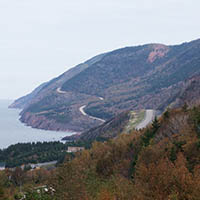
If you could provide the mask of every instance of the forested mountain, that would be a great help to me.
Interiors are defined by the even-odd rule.
[[[181,101],[177,99],[184,91],[190,85],[191,81],[194,76],[198,77],[200,70],[200,40],[196,40],[191,42],[173,46],[168,46],[160,44],[149,44],[141,46],[132,47],[128,47],[103,54],[92,59],[68,71],[59,77],[49,82],[26,104],[24,104],[24,108],[21,114],[21,120],[27,124],[37,128],[56,130],[72,130],[80,132],[88,130],[102,123],[102,121],[89,117],[89,115],[106,120],[110,119],[117,114],[127,110],[152,109],[164,111],[170,105],[176,104]],[[84,115],[79,110],[84,105],[84,110],[88,115]],[[13,106],[17,106],[15,103]]]
[[[66,136],[68,137],[63,138],[63,140],[70,141],[84,141],[88,142],[101,141],[105,141],[107,140],[115,137],[124,131],[125,133],[125,128],[129,122],[131,118],[131,115],[129,111],[125,111],[127,112],[123,112],[113,118],[98,126],[90,129],[91,130],[86,131],[81,134],[75,134],[71,136]]]
[[[71,141],[78,142],[82,142],[91,143],[95,141],[106,141],[110,139],[114,138],[123,133],[129,133],[133,130],[136,129],[137,125],[141,123],[143,120],[145,116],[145,112],[146,111],[143,110],[139,111],[125,111],[119,114],[102,124],[96,127],[92,128],[91,129],[80,134],[75,134],[71,136],[68,136],[62,139],[69,142]]]
[[[81,135],[69,137],[79,142],[84,141],[89,143],[89,149],[76,153],[72,156],[67,155],[64,162],[55,169],[50,171],[44,169],[28,171],[17,168],[13,171],[7,170],[0,172],[0,199],[21,199],[23,195],[28,200],[38,199],[55,200],[65,199],[84,200],[114,200],[118,199],[127,200],[180,200],[185,199],[198,200],[200,196],[200,89],[200,40],[175,46],[166,46],[153,44],[136,47],[131,47],[104,54],[97,58],[84,69],[66,81],[64,77],[59,85],[60,76],[44,86],[24,108],[21,119],[28,123],[33,119],[39,123],[36,127],[45,128],[44,123],[51,128],[64,129],[79,126],[79,130],[85,130]],[[149,126],[138,131],[128,126],[134,110],[139,112],[140,108],[151,108],[163,111],[162,115],[154,120]],[[25,150],[28,145],[20,145],[23,154],[27,154],[29,160],[39,158],[38,148],[46,160],[50,153],[44,144],[43,151],[38,144],[36,149],[32,148],[30,156]],[[7,154],[14,156],[13,147],[0,153],[5,159]],[[107,119],[105,123],[86,114]],[[60,154],[66,145],[57,144]],[[45,187],[38,194],[38,189],[41,185]],[[86,130],[99,123],[103,123],[89,130]],[[19,152],[16,158],[21,158]],[[53,121],[54,127],[50,127]],[[125,74],[121,69],[124,68]]]
[[[200,89],[199,91],[200,85],[200,77],[199,75],[195,75],[186,81],[184,86],[180,92],[177,96],[175,100],[170,106],[172,108],[177,108],[183,106],[185,104],[191,108],[192,107],[200,104]]]
[[[44,199],[66,200],[70,199],[79,200],[113,200],[117,199],[128,200],[147,200],[151,199],[160,200],[166,200],[199,199],[200,193],[200,159],[199,155],[200,151],[200,133],[199,129],[200,123],[200,106],[189,108],[185,104],[182,108],[172,109],[168,109],[159,119],[155,119],[151,126],[139,131],[132,131],[127,134],[122,134],[108,141],[100,142],[94,142],[91,148],[82,152],[76,153],[74,158],[67,156],[64,163],[52,171],[45,170],[23,171],[17,168],[13,171],[6,170],[0,173],[0,194],[3,199],[13,199],[25,194],[27,200]],[[37,190],[41,185],[48,189],[38,193]]]
[[[59,199],[65,198],[66,199],[73,197],[73,199],[94,199],[101,200],[105,199],[112,200],[116,199],[133,200],[131,199],[146,200],[152,199],[159,200],[164,200],[199,199],[200,193],[199,184],[200,186],[200,159],[199,155],[200,151],[200,136],[199,132],[200,118],[200,107],[194,107],[188,110],[185,106],[181,108],[166,111],[159,120],[154,120],[152,126],[140,131],[134,131],[129,134],[123,134],[112,140],[102,143],[98,142],[94,143],[91,149],[77,155],[75,159],[62,165],[57,169],[57,173],[54,177],[53,181],[50,182],[57,192],[55,196]]]

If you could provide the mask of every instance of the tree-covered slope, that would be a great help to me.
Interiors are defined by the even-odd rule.
[[[107,140],[115,137],[121,133],[122,133],[129,121],[131,117],[131,115],[129,111],[128,111],[120,114],[100,125],[91,129],[80,134],[77,134],[63,138],[63,140],[70,141],[84,141],[88,142],[99,141],[105,141]]]
[[[29,94],[16,100],[10,107],[13,108],[24,108],[28,106],[41,100],[47,96],[52,94],[57,88],[61,87],[63,83],[72,78],[84,70],[91,65],[100,60],[104,57],[104,54],[100,54],[100,55],[94,57],[85,62],[78,65],[69,70],[57,77],[47,82],[42,84]]]
[[[146,111],[143,110],[139,111],[125,111],[119,114],[102,124],[96,127],[92,128],[91,129],[80,134],[74,134],[74,135],[63,138],[63,140],[69,141],[84,142],[88,143],[89,142],[91,143],[95,141],[106,141],[112,138],[114,138],[123,133],[129,133],[133,130],[137,128],[135,127],[142,122],[144,120],[145,116],[145,112]]]
[[[55,169],[50,171],[37,169],[33,171],[28,171],[17,168],[14,170],[6,170],[0,173],[0,194],[3,200],[9,195],[11,199],[20,195],[25,194],[27,199],[33,200],[37,199],[56,200],[64,199],[85,200],[114,200],[118,199],[127,200],[148,200],[152,199],[159,200],[180,200],[185,199],[198,200],[200,195],[200,129],[200,105],[192,106],[191,103],[190,108],[185,105],[179,108],[166,110],[160,118],[156,118],[150,126],[142,130],[121,134],[114,138],[107,141],[93,143],[91,148],[77,153],[73,156],[66,156],[65,161]],[[29,145],[21,145],[22,154]],[[6,152],[13,156],[13,146]],[[60,150],[64,145],[55,143]],[[47,188],[41,192],[37,192],[39,188]],[[48,148],[48,144],[44,144],[45,152]],[[40,149],[40,145],[37,145],[36,151]],[[124,116],[122,115],[122,122]]]
[[[91,149],[76,155],[75,159],[69,160],[57,169],[57,172],[49,184],[53,186],[56,191],[54,195],[57,199],[66,198],[64,199],[72,198],[77,200],[90,199],[98,200],[109,199],[123,199],[130,200],[134,199],[143,200],[156,199],[154,200],[194,199],[198,199],[200,195],[199,184],[200,186],[200,159],[199,155],[200,151],[200,140],[198,127],[200,122],[200,107],[196,107],[189,110],[184,107],[174,110],[169,110],[158,120],[154,120],[152,126],[139,132],[133,132],[129,134],[123,134],[113,140],[106,142],[95,142]]]
[[[196,40],[191,42],[173,46],[168,46],[160,44],[151,44],[134,47],[128,47],[120,49],[98,56],[87,62],[75,68],[73,68],[54,80],[50,81],[48,85],[36,95],[21,113],[21,120],[27,124],[37,128],[57,130],[74,130],[79,132],[86,131],[102,123],[103,122],[87,116],[91,116],[108,120],[120,113],[129,110],[152,109],[163,111],[170,104],[175,101],[185,87],[186,83],[192,76],[200,74],[200,40]],[[79,110],[84,105],[84,110],[88,115],[84,115]]]

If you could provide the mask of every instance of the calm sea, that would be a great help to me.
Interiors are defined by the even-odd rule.
[[[59,141],[65,136],[73,135],[71,134],[73,133],[65,132],[47,131],[43,130],[35,129],[26,126],[19,121],[19,114],[20,110],[14,109],[8,109],[8,107],[12,102],[13,101],[5,100],[0,100],[0,149],[5,148],[12,144],[28,142],[47,141]]]

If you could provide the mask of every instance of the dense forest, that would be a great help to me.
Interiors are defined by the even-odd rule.
[[[112,140],[103,143],[95,142],[90,150],[80,153],[73,161],[65,163],[57,169],[56,173],[53,178],[52,185],[57,190],[56,197],[58,199],[136,199],[158,199],[162,200],[175,199],[199,199],[200,195],[200,190],[199,186],[200,182],[200,136],[199,132],[200,118],[200,107],[188,110],[186,106],[181,109],[173,110],[167,110],[159,120],[155,119],[151,126],[139,132],[134,131],[130,134],[123,134]]]
[[[82,146],[87,148],[89,147],[89,143],[83,142],[85,143],[78,141],[80,142],[69,142],[65,144],[60,142],[50,142],[24,143],[20,143],[13,145],[12,145],[5,149],[1,150],[0,151],[0,163],[5,163],[5,167],[11,168],[25,164],[36,163],[41,163],[53,161],[58,161],[58,163],[62,162],[67,154],[67,150],[69,146]]]
[[[75,157],[67,156],[64,162],[55,169],[50,171],[46,170],[39,171],[35,170],[31,171],[22,171],[17,168],[11,172],[7,171],[1,172],[0,185],[1,190],[0,199],[13,199],[14,195],[16,200],[20,195],[25,194],[27,199],[35,200],[39,199],[43,200],[47,199],[64,200],[114,200],[118,199],[123,200],[153,200],[181,200],[185,199],[192,200],[198,200],[200,197],[200,133],[200,107],[195,107],[189,110],[186,105],[179,109],[167,110],[159,119],[155,119],[150,126],[140,131],[133,131],[128,134],[122,134],[111,140],[102,142],[94,142],[91,148],[82,152],[76,153]],[[38,193],[36,188],[45,184],[46,190],[42,190]],[[40,173],[40,178],[38,181],[36,173]],[[30,172],[35,174],[30,176]]]

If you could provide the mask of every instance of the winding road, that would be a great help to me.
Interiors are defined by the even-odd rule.
[[[155,117],[155,110],[149,109],[147,109],[146,112],[144,120],[136,126],[136,130],[139,130],[144,128],[149,124],[152,122]],[[95,117],[87,114],[84,110],[86,106],[87,105],[84,105],[80,107],[79,110],[82,115],[87,116],[92,119],[97,120],[98,120],[104,123],[106,121],[100,118]],[[66,94],[67,92],[61,90],[60,86],[56,91],[60,94]],[[103,97],[99,97],[98,96],[99,100],[103,101],[104,99]]]
[[[144,128],[154,120],[155,116],[155,110],[149,109],[147,110],[146,111],[146,112],[144,120],[136,126],[136,130],[139,130]]]
[[[86,116],[87,116],[87,115],[84,110],[84,109],[86,106],[85,104],[83,107],[82,105],[79,109],[82,114]]]
[[[104,98],[102,97],[97,97],[101,100],[104,100]]]
[[[60,94],[66,94],[67,92],[61,90],[61,88],[57,88],[57,90],[56,91]]]
[[[147,109],[146,112],[144,120],[136,126],[136,130],[139,130],[144,128],[149,124],[152,122],[155,117],[155,111],[151,109]],[[95,117],[87,114],[84,110],[86,106],[87,105],[84,105],[80,107],[79,110],[82,115],[87,116],[92,119],[94,120],[98,120],[104,123],[106,121],[100,118]],[[56,91],[60,94],[66,94],[67,92],[61,90],[60,86]],[[98,97],[99,100],[103,101],[105,99],[102,97]]]
[[[84,105],[80,107],[79,110],[81,113],[82,114],[85,116],[87,116],[92,119],[97,120],[98,120],[104,123],[106,121],[100,118],[94,117],[90,115],[89,115],[84,111],[84,107],[85,109],[86,105]],[[66,94],[67,92],[61,90],[60,86],[58,89],[57,87],[57,91],[56,89],[57,93],[62,94]],[[98,96],[99,100],[103,101],[105,99],[103,97],[99,97]]]
[[[85,105],[84,105],[79,108],[79,109],[82,114],[89,117],[90,118],[96,120],[98,120],[104,123],[105,121],[105,120],[95,117],[92,116],[87,114],[84,110],[84,108],[87,106]]]

